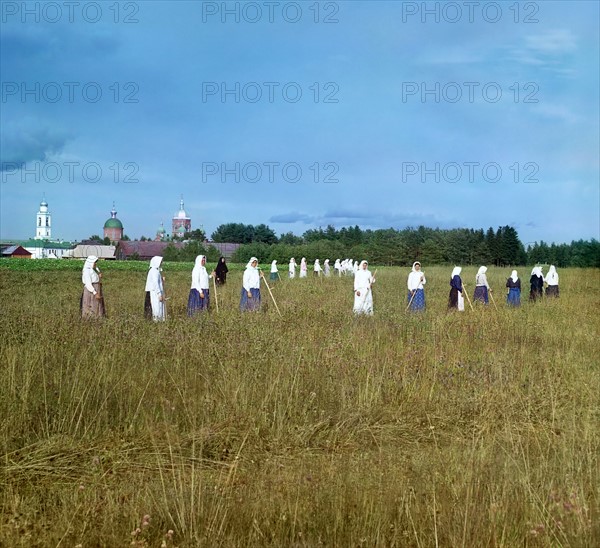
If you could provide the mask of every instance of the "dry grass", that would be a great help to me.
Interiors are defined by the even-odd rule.
[[[84,324],[78,320],[79,272],[0,272],[0,369],[0,546],[416,546],[599,546],[599,500],[600,407],[598,353],[600,283],[598,271],[561,270],[561,299],[534,304],[513,311],[504,307],[504,281],[510,270],[488,270],[499,310],[478,308],[461,314],[446,312],[450,268],[426,269],[428,312],[414,317],[404,313],[407,269],[380,269],[374,293],[376,315],[372,318],[352,318],[352,279],[284,281],[273,289],[284,318],[279,320],[272,306],[260,313],[242,315],[237,311],[241,274],[235,271],[220,295],[221,311],[190,320],[185,316],[189,273],[168,271],[169,323],[146,323],[142,317],[144,273],[111,271],[104,276],[109,319]],[[473,280],[477,268],[464,268],[463,280]]]

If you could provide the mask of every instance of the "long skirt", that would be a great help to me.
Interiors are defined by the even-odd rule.
[[[270,272],[269,280],[274,281],[278,280],[278,273],[276,272]]]
[[[145,295],[144,310],[144,317],[147,319],[151,319],[155,321],[162,321],[166,320],[166,309],[165,302],[159,300],[159,297],[156,293],[147,291]]]
[[[424,290],[421,288],[416,290],[413,298],[413,292],[409,290],[407,294],[407,303],[410,303],[409,311],[421,311],[425,310],[425,297]]]
[[[249,298],[245,289],[243,287],[241,291],[240,306],[240,311],[259,311],[261,304],[261,300],[260,289],[256,288],[249,289],[253,298]]]
[[[489,303],[488,290],[486,286],[476,286],[474,294],[474,301],[478,301],[483,303],[487,305]]]
[[[190,290],[188,300],[187,313],[190,318],[200,311],[204,311],[209,309],[210,303],[210,289],[203,289],[204,298],[200,298],[200,292],[194,288]]]
[[[557,285],[548,285],[546,289],[546,297],[550,297],[557,298],[559,297],[559,286]]]
[[[101,295],[100,300],[84,286],[82,295],[80,299],[80,310],[82,319],[89,319],[106,317],[105,304],[101,289],[100,283],[94,283],[92,284],[98,295]]]
[[[507,296],[507,305],[515,307],[519,307],[520,305],[520,299],[521,291],[520,289],[515,287],[516,288],[510,288],[508,293]]]
[[[358,296],[355,291],[354,298],[354,302],[353,311],[355,315],[365,314],[368,315],[373,315],[373,301],[372,292],[369,288],[359,290],[362,295]]]
[[[531,288],[529,298],[530,302],[534,302],[543,297],[543,292],[541,289],[535,288]]]
[[[450,291],[448,305],[449,309],[455,308],[460,311],[464,311],[464,298],[462,292],[458,291],[456,288],[452,287]]]
[[[300,278],[304,278],[307,277],[307,271],[305,270],[301,270],[299,276]]]
[[[291,279],[295,278],[295,271],[289,271],[289,278]]]

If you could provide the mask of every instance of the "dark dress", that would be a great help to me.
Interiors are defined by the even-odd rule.
[[[532,275],[530,279],[530,290],[529,301],[535,301],[543,297],[543,278],[535,275]]]
[[[449,296],[448,305],[449,309],[453,308],[458,309],[458,293],[461,292],[462,294],[462,282],[460,276],[456,275],[451,279],[450,284],[451,288]]]
[[[507,304],[510,306],[516,307],[520,306],[521,284],[521,280],[518,278],[516,282],[510,277],[506,281],[506,286],[509,290],[507,296]]]
[[[226,282],[226,278],[228,270],[224,257],[220,257],[220,258],[215,269],[216,279],[216,285],[224,285]]]

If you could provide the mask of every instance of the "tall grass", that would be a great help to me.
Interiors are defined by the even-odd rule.
[[[426,269],[427,312],[419,315],[406,315],[406,269],[380,269],[374,291],[375,317],[352,317],[352,278],[284,281],[272,289],[284,318],[279,318],[263,290],[263,312],[242,315],[238,311],[241,273],[233,272],[219,294],[220,312],[189,319],[185,315],[190,273],[165,271],[170,321],[160,325],[142,320],[144,272],[106,272],[104,290],[109,317],[101,322],[80,322],[77,312],[81,286],[79,272],[0,272],[0,457],[0,546],[417,546],[599,546],[600,540],[599,500],[600,409],[598,353],[600,282],[598,270],[561,270],[561,299],[529,304],[524,290],[521,309],[505,308],[503,287],[509,271],[490,269],[488,275],[498,306],[447,313],[450,268]],[[474,281],[476,268],[463,269],[463,280]]]

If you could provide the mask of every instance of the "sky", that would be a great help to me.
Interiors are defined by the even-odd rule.
[[[193,226],[211,234],[221,223],[267,224],[278,233],[300,233],[314,227],[357,225],[371,229],[395,227],[484,228],[512,225],[524,243],[600,238],[599,3],[595,1],[495,2],[306,1],[248,2],[154,1],[122,2],[15,2],[1,1],[0,238],[32,238],[39,204],[44,194],[52,214],[52,237],[75,241],[100,233],[114,202],[128,237],[153,236],[162,221],[168,231],[182,195]]]

